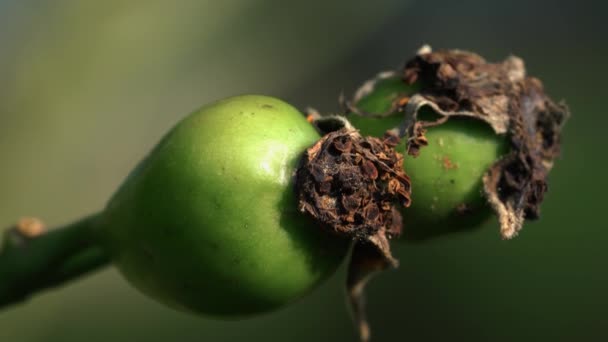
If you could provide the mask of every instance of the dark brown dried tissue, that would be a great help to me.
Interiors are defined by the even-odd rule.
[[[363,290],[372,273],[398,265],[390,252],[389,239],[401,232],[401,216],[392,203],[399,202],[406,207],[410,202],[410,181],[401,168],[403,157],[393,149],[401,136],[407,138],[407,153],[416,156],[427,142],[424,135],[427,127],[443,124],[450,116],[467,116],[485,121],[499,134],[507,134],[511,143],[511,151],[492,166],[483,178],[485,194],[498,216],[502,237],[508,239],[516,236],[522,227],[524,219],[538,219],[540,204],[547,189],[547,176],[559,152],[561,128],[570,114],[565,104],[553,102],[544,92],[542,84],[538,79],[526,76],[523,60],[512,55],[500,63],[488,63],[481,57],[473,53],[456,50],[440,50],[433,53],[426,45],[397,73],[406,83],[420,85],[420,91],[405,101],[397,100],[391,112],[398,110],[404,112],[404,122],[397,135],[386,134],[384,140],[360,136],[345,119],[337,117],[318,117],[315,124],[322,130],[331,131],[308,151],[298,172],[298,189],[300,209],[314,217],[325,227],[335,233],[354,238],[356,242],[351,259],[347,283],[349,295],[362,340],[369,340],[369,328],[365,318],[363,304]],[[441,117],[434,121],[424,121],[417,118],[419,109],[424,106],[431,106]],[[367,82],[355,96],[355,101],[373,90],[373,82]],[[383,73],[381,79],[396,75]],[[357,109],[349,105],[349,110]]]
[[[547,190],[547,177],[560,150],[560,139],[562,127],[570,115],[565,102],[556,103],[545,94],[541,81],[536,78],[527,76],[523,60],[515,56],[510,56],[500,63],[489,63],[477,54],[458,50],[441,50],[433,52],[429,46],[423,46],[414,58],[408,61],[402,70],[380,74],[379,79],[400,76],[407,84],[419,84],[419,92],[404,101],[397,100],[390,112],[400,111],[404,113],[404,122],[398,135],[407,138],[407,153],[416,157],[428,142],[425,136],[426,128],[444,123],[450,116],[464,116],[482,120],[489,124],[497,134],[509,136],[512,150],[492,166],[483,179],[485,194],[498,216],[502,238],[511,239],[521,230],[525,219],[538,219],[540,212],[540,205]],[[419,108],[429,106],[442,117],[434,121],[424,121],[417,118]],[[371,81],[362,87],[355,96],[355,102],[373,90],[375,82]],[[348,109],[353,110],[352,105],[346,104]]]
[[[403,156],[394,149],[400,140],[396,135],[388,134],[382,139],[373,137],[363,137],[346,123],[344,127],[327,134],[312,147],[308,149],[297,172],[297,185],[299,197],[299,209],[313,217],[326,229],[332,233],[355,240],[355,244],[350,263],[347,284],[348,293],[355,317],[360,329],[362,340],[369,339],[369,329],[364,315],[363,302],[363,290],[367,281],[373,273],[391,267],[398,267],[398,262],[391,254],[389,240],[401,234],[402,220],[399,210],[395,207],[395,203],[407,207],[410,203],[410,178],[402,171]],[[341,121],[337,120],[332,123],[340,127]]]

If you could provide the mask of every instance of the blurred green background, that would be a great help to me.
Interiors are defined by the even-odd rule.
[[[603,218],[606,186],[606,126],[605,100],[608,48],[605,15],[608,6],[599,1],[433,1],[333,2],[237,1],[160,1],[0,0],[0,226],[6,227],[23,215],[36,215],[57,226],[99,209],[132,168],[169,127],[192,110],[209,101],[241,93],[260,93],[280,97],[302,108],[311,105],[325,112],[336,111],[339,92],[352,93],[359,83],[381,70],[400,66],[421,44],[473,50],[494,61],[513,53],[525,58],[529,73],[542,78],[551,96],[567,99],[573,113],[564,133],[563,155],[550,177],[550,187],[540,221],[527,224],[519,239],[501,242],[496,223],[470,234],[446,237],[424,243],[399,245],[397,252],[403,267],[374,280],[369,289],[369,309],[375,341],[575,341],[608,341],[608,247],[608,226]],[[199,318],[165,308],[132,289],[112,268],[58,290],[47,292],[18,307],[0,311],[0,341],[355,341],[343,294],[344,269],[316,292],[284,310],[246,321],[220,322]]]

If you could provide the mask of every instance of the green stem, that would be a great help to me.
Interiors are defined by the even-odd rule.
[[[108,264],[110,260],[106,252],[96,244],[94,232],[97,215],[93,215],[76,222],[35,237],[23,239],[19,244],[11,243],[12,239],[5,235],[3,248],[0,252],[0,308],[6,306],[18,303],[25,300],[35,293],[47,289],[58,286]],[[15,234],[9,230],[4,234]]]

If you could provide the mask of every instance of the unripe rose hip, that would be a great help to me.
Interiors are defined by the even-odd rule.
[[[248,95],[233,97],[207,105],[189,116],[172,129],[129,177],[109,203],[102,217],[100,233],[120,270],[133,285],[152,297],[173,307],[211,316],[232,317],[266,312],[283,306],[306,293],[334,272],[347,251],[348,241],[329,235],[318,229],[313,221],[298,211],[293,180],[296,165],[305,149],[321,138],[314,129],[294,107],[272,97]]]

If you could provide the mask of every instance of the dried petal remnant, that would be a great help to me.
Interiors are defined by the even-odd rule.
[[[450,116],[467,116],[486,121],[497,134],[508,134],[511,141],[512,151],[494,164],[484,178],[484,189],[490,203],[498,214],[501,227],[501,233],[504,238],[512,238],[521,229],[524,219],[534,219],[539,216],[540,204],[547,189],[546,178],[559,152],[561,129],[570,113],[564,104],[556,104],[544,92],[542,84],[538,79],[526,76],[524,64],[520,58],[512,56],[500,63],[489,63],[474,53],[456,50],[442,50],[433,52],[427,47],[407,63],[401,74],[403,81],[410,84],[420,83],[420,92],[412,96],[401,109],[405,112],[408,141],[407,153],[416,156],[427,143],[424,128],[445,122]],[[431,122],[417,118],[419,109],[424,106],[430,106],[443,117]]]
[[[400,234],[401,228],[401,219],[396,219],[392,203],[397,202],[405,206],[410,205],[410,179],[402,170],[403,156],[394,150],[396,136],[387,136],[384,140],[372,137],[363,138],[356,130],[342,129],[326,135],[307,151],[304,161],[297,173],[299,198],[299,209],[314,217],[327,228],[335,233],[358,239],[364,240],[380,231],[386,231],[391,236]]]
[[[352,128],[346,127],[327,134],[307,151],[297,172],[297,188],[299,199],[299,209],[312,216],[325,228],[336,234],[356,240],[348,270],[347,289],[348,296],[362,341],[368,341],[370,334],[364,307],[364,288],[374,273],[398,266],[398,261],[391,255],[389,239],[400,234],[402,227],[402,218],[400,212],[395,207],[395,202],[406,207],[410,204],[411,185],[409,177],[403,172],[403,156],[394,149],[399,143],[398,136],[388,132],[383,139],[362,136]]]

